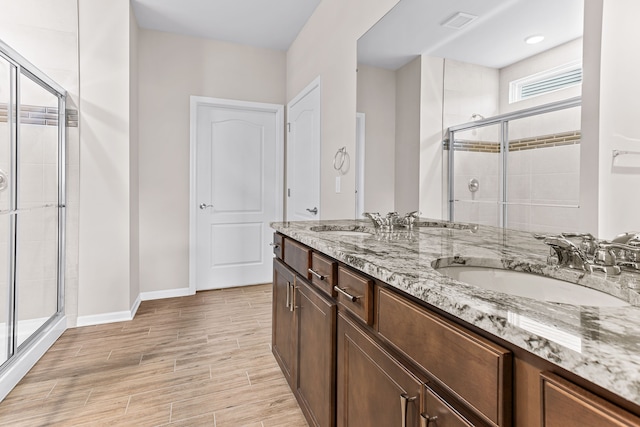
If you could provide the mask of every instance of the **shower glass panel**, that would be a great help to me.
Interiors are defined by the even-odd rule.
[[[0,56],[0,364],[4,363],[9,357],[8,351],[12,334],[9,304],[11,297],[11,260],[10,249],[12,245],[11,218],[10,212],[12,208],[11,199],[12,192],[9,180],[12,175],[12,141],[11,110],[9,106],[12,102],[12,81],[15,77],[15,67]]]
[[[496,226],[501,226],[501,194],[502,190],[500,177],[502,172],[501,139],[502,130],[500,123],[467,130],[461,130],[449,135],[454,140],[452,162],[449,167],[453,174],[449,176],[453,183],[454,195],[452,211],[454,221]]]
[[[506,199],[508,206],[508,212],[505,227],[528,231],[556,233],[575,229],[579,219],[580,157],[581,119],[581,107],[577,106],[540,115],[511,120],[509,124],[508,141],[508,156],[506,170]]]
[[[35,82],[25,75],[21,75],[20,106],[21,119],[18,134],[18,184],[17,247],[16,304],[17,332],[17,346],[19,346],[57,312],[58,242],[58,128],[57,123],[58,97]]]
[[[454,147],[446,151],[448,157],[447,170],[448,177],[449,219],[453,221],[468,222],[530,231],[555,233],[575,229],[578,221],[579,203],[581,121],[581,99],[578,97],[449,127],[447,146]]]

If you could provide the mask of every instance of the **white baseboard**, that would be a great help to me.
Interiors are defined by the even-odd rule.
[[[115,312],[84,316],[78,316],[77,321],[76,327],[90,326],[95,325],[110,323],[120,322],[125,321],[129,321],[133,319],[132,312],[130,311],[121,311],[119,312]]]
[[[157,291],[143,292],[140,295],[141,300],[144,301],[161,299],[179,297],[193,295],[193,292],[188,288],[181,288],[166,290]]]
[[[193,295],[189,288],[177,288],[179,289],[174,289],[158,291],[144,292],[140,293],[138,297],[132,306],[130,311],[123,311],[84,316],[78,316],[76,327],[88,326],[125,321],[129,321],[133,319],[142,301],[161,299]]]
[[[130,311],[131,311],[131,316],[132,320],[134,318],[141,303],[141,295],[139,294],[133,304]]]
[[[64,315],[53,324],[49,326],[44,334],[35,341],[30,344],[28,349],[14,360],[8,362],[9,366],[4,370],[0,376],[0,401],[4,399],[9,393],[56,341],[66,329],[67,325],[67,320]]]

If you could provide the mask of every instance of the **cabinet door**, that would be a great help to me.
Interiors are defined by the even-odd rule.
[[[339,312],[337,335],[338,339],[337,398],[337,427],[363,427],[380,426],[391,427],[420,426],[420,414],[423,397],[423,384],[403,366],[384,350],[343,313]]]
[[[295,319],[293,309],[293,300],[295,281],[294,273],[278,260],[274,259],[273,281],[272,338],[272,350],[274,355],[290,385],[293,388],[295,353]]]
[[[335,425],[335,342],[336,304],[326,298],[308,284],[298,278],[297,282],[295,304],[295,311],[297,315],[298,347],[298,355],[296,375],[297,394],[302,408],[310,425],[326,427]]]

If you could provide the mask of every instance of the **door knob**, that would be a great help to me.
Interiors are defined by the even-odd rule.
[[[204,203],[201,203],[199,206],[200,209],[213,208],[213,205],[208,205]]]
[[[319,208],[315,207],[312,209],[307,208],[306,210],[314,215],[317,215],[318,211],[318,209]]]

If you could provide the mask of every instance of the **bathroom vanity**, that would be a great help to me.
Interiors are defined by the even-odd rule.
[[[623,272],[619,277],[559,268],[549,260],[549,247],[526,232],[419,219],[411,230],[379,231],[367,221],[333,221],[274,223],[273,329],[272,344],[274,354],[310,425],[319,426],[577,426],[640,426],[640,274]],[[510,281],[537,288],[537,278],[552,278],[578,285],[566,294],[553,288],[554,282],[540,284],[541,292],[523,295]],[[497,272],[486,286],[451,274],[456,267]],[[575,304],[583,289],[596,294],[587,306]],[[505,280],[499,276],[505,269],[514,274]]]

